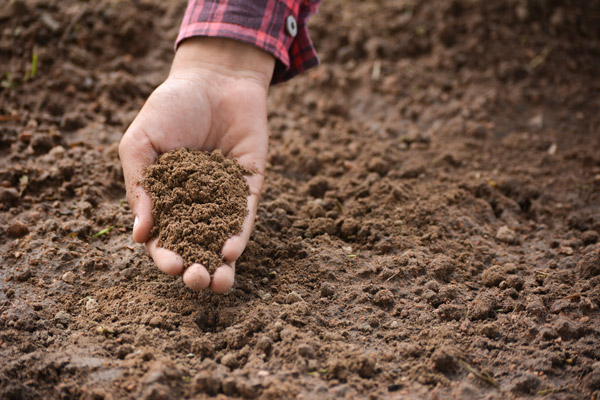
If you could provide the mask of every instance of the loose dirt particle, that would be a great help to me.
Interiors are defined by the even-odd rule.
[[[211,273],[224,262],[220,251],[226,240],[240,232],[247,212],[247,200],[249,189],[244,176],[252,173],[238,165],[236,161],[225,158],[220,150],[216,150],[211,153],[185,149],[177,149],[160,156],[155,163],[145,170],[143,186],[152,198],[153,206],[154,227],[151,234],[158,237],[159,245],[180,255],[184,260],[186,266],[196,263],[203,264]]]

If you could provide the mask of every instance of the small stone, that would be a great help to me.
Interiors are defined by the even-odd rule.
[[[293,291],[289,293],[286,298],[286,302],[289,304],[293,304],[297,302],[303,301],[302,297],[297,293],[297,292]]]
[[[159,327],[161,324],[162,326],[162,318],[159,317],[159,316],[155,316],[151,318],[149,322],[149,325],[153,327]]]
[[[314,351],[313,347],[307,344],[300,344],[297,350],[299,355],[304,358],[309,359],[315,359],[316,357],[315,351]]]
[[[7,230],[7,233],[9,237],[16,238],[21,237],[29,233],[29,230],[26,224],[19,220],[14,220],[10,225]]]
[[[71,271],[67,271],[69,272],[65,272],[61,277],[61,281],[62,280],[67,283],[73,284],[74,283],[76,279],[76,275]]]
[[[70,322],[71,318],[71,315],[64,311],[60,311],[55,314],[54,319],[56,322],[66,326]]]
[[[507,243],[512,244],[517,242],[517,236],[515,232],[506,226],[502,226],[502,227],[498,229],[496,236],[497,239],[503,242]]]

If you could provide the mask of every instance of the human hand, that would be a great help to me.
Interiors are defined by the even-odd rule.
[[[233,286],[235,271],[235,261],[242,253],[249,239],[255,218],[258,200],[262,188],[268,147],[267,96],[274,66],[274,57],[252,46],[230,39],[199,37],[186,40],[178,48],[169,76],[166,81],[153,92],[122,138],[118,149],[123,169],[128,200],[134,215],[133,240],[144,244],[160,270],[172,276],[183,273],[183,259],[172,251],[158,247],[156,239],[149,238],[153,223],[151,199],[141,185],[144,169],[156,160],[158,155],[177,148],[200,149],[210,151],[220,148],[226,157],[237,159],[239,164],[256,173],[246,180],[249,186],[248,211],[241,233],[227,240],[223,246],[222,253],[226,263],[218,268],[211,278],[206,268],[199,264],[191,264],[183,274],[184,283],[193,290],[201,290],[209,286],[215,293],[224,293]]]

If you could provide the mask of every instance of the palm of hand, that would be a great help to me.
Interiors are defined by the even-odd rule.
[[[184,282],[191,288],[197,290],[210,286],[213,291],[222,294],[233,285],[235,261],[242,253],[249,238],[255,217],[258,200],[262,187],[268,144],[266,89],[251,79],[242,79],[213,72],[202,74],[172,76],[154,91],[123,137],[119,148],[124,172],[128,200],[136,217],[133,235],[135,241],[146,243],[147,250],[162,271],[171,275],[182,274],[184,261],[172,251],[157,247],[155,239],[149,239],[149,233],[153,224],[151,212],[151,200],[139,184],[145,167],[152,163],[158,155],[179,147],[207,150],[221,149],[227,157],[237,159],[240,164],[257,173],[247,178],[251,193],[248,199],[248,214],[244,222],[242,232],[228,240],[223,247],[222,252],[227,264],[219,267],[211,278],[203,266],[195,264],[187,268],[183,276]]]

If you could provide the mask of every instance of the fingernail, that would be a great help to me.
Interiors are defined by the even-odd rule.
[[[139,217],[135,216],[133,225],[133,229],[135,229],[139,221],[138,222],[138,218]]]

